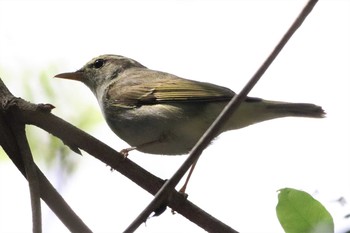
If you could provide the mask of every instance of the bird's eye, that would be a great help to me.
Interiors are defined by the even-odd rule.
[[[104,65],[105,61],[104,59],[97,59],[92,65],[92,67],[98,69],[102,67]]]

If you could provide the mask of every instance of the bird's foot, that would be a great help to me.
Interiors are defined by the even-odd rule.
[[[129,147],[131,148],[122,149],[119,153],[123,155],[124,157],[125,160],[128,156],[129,152],[136,149],[136,147]]]

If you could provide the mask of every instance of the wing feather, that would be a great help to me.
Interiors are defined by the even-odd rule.
[[[226,101],[231,99],[235,94],[234,92],[227,88],[208,83],[184,79],[167,73],[145,69],[142,70],[138,69],[133,72],[127,72],[118,77],[116,81],[110,85],[107,93],[107,97],[114,105],[130,106],[128,107],[134,106],[149,105],[162,103],[181,102],[187,102]]]

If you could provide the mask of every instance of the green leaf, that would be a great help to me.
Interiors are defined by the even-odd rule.
[[[286,233],[334,233],[334,227],[333,218],[322,204],[307,193],[299,190],[288,188],[283,189],[279,190],[278,201],[276,208],[277,216],[281,225]]]

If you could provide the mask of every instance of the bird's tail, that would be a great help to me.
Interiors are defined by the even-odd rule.
[[[269,111],[275,112],[277,114],[288,116],[302,117],[306,117],[321,118],[325,117],[325,111],[319,106],[314,104],[304,103],[287,103],[270,101],[266,101],[266,109]]]
[[[223,129],[223,131],[241,128],[257,123],[273,119],[287,117],[304,117],[321,118],[325,117],[325,111],[319,106],[313,104],[305,103],[293,103],[274,101],[265,100],[258,98],[254,98],[248,97],[245,102],[242,103],[236,112]]]

